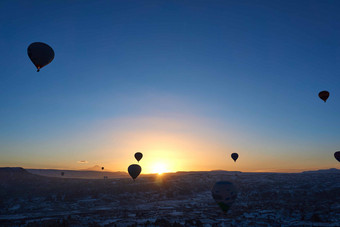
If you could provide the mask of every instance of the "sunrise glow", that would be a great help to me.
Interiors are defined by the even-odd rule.
[[[166,172],[170,172],[169,171],[167,168],[166,164],[162,163],[155,163],[153,167],[152,173],[153,172],[154,173],[156,173],[160,175]]]

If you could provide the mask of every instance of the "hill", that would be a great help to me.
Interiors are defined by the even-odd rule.
[[[85,169],[80,170],[82,171],[102,171],[102,167],[98,165],[96,165],[95,166]]]
[[[35,180],[40,177],[34,175],[30,173],[24,169],[20,167],[0,167],[0,185],[5,182],[17,182],[31,180]]]
[[[333,173],[340,173],[340,169],[332,168],[328,169],[320,170],[309,171],[305,171],[301,173],[322,173],[326,174]]]
[[[79,170],[67,170],[47,169],[27,169],[28,172],[34,174],[42,176],[53,177],[72,178],[93,179],[103,179],[105,175],[109,178],[127,178],[130,176],[125,172],[111,172],[107,171]],[[64,175],[62,176],[61,174],[63,171]]]

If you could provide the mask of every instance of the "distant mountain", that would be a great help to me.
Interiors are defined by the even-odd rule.
[[[242,173],[239,171],[235,171],[219,170],[211,170],[209,171],[178,171],[175,173],[207,173],[211,172],[218,173],[233,173],[237,172],[238,173]]]
[[[177,171],[176,174],[201,174],[205,173],[210,174],[208,173],[219,174],[230,174],[243,173],[240,171],[234,171],[218,170],[212,170],[210,171]]]
[[[14,192],[19,190],[23,190],[26,189],[21,186],[24,185],[37,185],[37,182],[43,182],[45,179],[45,177],[38,176],[30,173],[24,169],[20,167],[0,167],[0,188],[14,193]],[[3,195],[4,194],[0,193],[0,198],[2,194]]]
[[[212,170],[209,172],[220,173],[243,173],[240,171],[234,171],[220,170]]]
[[[0,174],[26,174],[27,172],[26,170],[20,167],[0,167]]]
[[[82,171],[102,171],[102,167],[98,165],[95,165],[95,166],[85,169],[79,170]]]
[[[109,178],[125,178],[129,177],[127,173],[125,172],[116,172],[102,171],[100,168],[100,171],[86,170],[67,170],[47,169],[27,169],[28,172],[33,174],[50,177],[74,178],[93,179],[101,179],[105,177],[103,176],[107,176]],[[62,173],[63,171],[64,175],[62,177]]]
[[[1,215],[2,209],[1,205],[4,200],[11,198],[24,198],[28,199],[34,197],[62,195],[69,191],[69,198],[72,198],[76,195],[88,192],[88,187],[91,185],[95,185],[92,191],[96,191],[98,187],[105,187],[110,180],[114,178],[120,178],[116,181],[130,181],[127,173],[102,172],[94,171],[82,171],[60,170],[53,170],[25,169],[18,167],[10,168],[12,167],[0,167],[0,217]],[[102,176],[107,176],[109,180],[104,180]],[[3,226],[1,222],[1,216],[0,219],[0,226]],[[64,172],[64,176],[61,176],[61,172]]]
[[[323,170],[305,171],[301,173],[340,173],[340,169],[332,168]]]
[[[12,179],[26,177],[34,177],[34,175],[28,172],[24,169],[20,167],[0,167],[0,180]]]

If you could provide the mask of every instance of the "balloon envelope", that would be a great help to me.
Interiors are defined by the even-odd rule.
[[[142,159],[143,155],[141,152],[137,152],[137,154],[136,152],[134,156],[135,158],[138,162]]]
[[[236,153],[232,153],[231,156],[231,157],[236,163],[237,158],[238,160],[239,155]]]
[[[327,100],[329,96],[329,92],[327,91],[322,91],[320,92],[319,93],[319,98],[323,100],[325,103],[326,101]]]
[[[136,164],[133,164],[128,167],[128,172],[129,174],[132,178],[134,180],[138,177],[141,172],[142,169],[140,168],[142,167]]]
[[[39,72],[41,68],[49,64],[54,58],[54,54],[55,56],[53,49],[48,45],[44,43],[40,42],[35,42],[31,44],[30,44],[27,50],[28,55],[31,60],[36,67],[37,67],[37,71]]]
[[[104,170],[104,167],[100,168],[103,170]]]
[[[340,151],[338,151],[334,153],[334,157],[340,162]]]
[[[230,208],[233,203],[237,197],[237,190],[233,183],[226,181],[219,181],[217,182],[216,182],[212,189],[212,196],[216,202],[224,212],[227,212]]]

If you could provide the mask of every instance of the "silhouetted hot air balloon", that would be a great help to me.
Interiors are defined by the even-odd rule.
[[[212,189],[212,196],[216,202],[224,212],[227,212],[230,208],[233,203],[237,197],[237,190],[233,183],[226,181],[219,181],[217,182],[216,182]]]
[[[103,170],[104,170],[104,167],[100,168]]]
[[[44,43],[40,42],[35,42],[31,44],[30,44],[27,50],[28,55],[31,60],[33,63],[37,68],[37,72],[39,72],[41,68],[49,64],[54,58],[54,54],[55,56],[53,49],[48,45]]]
[[[336,158],[340,163],[340,151],[338,151],[334,153],[335,160]]]
[[[134,180],[138,177],[141,172],[142,169],[141,166],[140,166],[136,164],[133,164],[128,167],[128,172],[129,174],[132,178]]]
[[[61,176],[64,176],[64,172],[61,172]]]
[[[141,152],[137,152],[137,154],[136,152],[134,156],[135,158],[138,162],[142,159],[143,155]]]
[[[322,91],[320,92],[319,93],[319,98],[323,100],[325,103],[326,101],[327,100],[329,96],[329,92],[327,91]]]
[[[238,160],[239,155],[236,153],[232,153],[231,156],[231,157],[236,163],[237,158]]]

